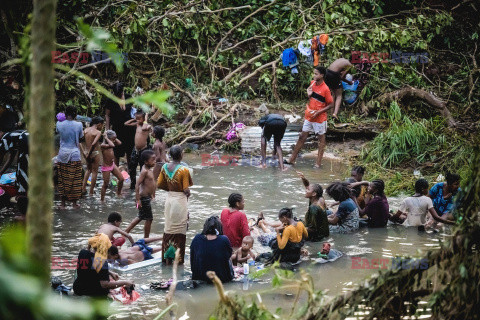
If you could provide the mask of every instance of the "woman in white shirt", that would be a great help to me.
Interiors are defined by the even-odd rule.
[[[433,206],[432,199],[427,196],[429,189],[428,181],[424,179],[418,179],[415,184],[415,189],[416,193],[411,197],[408,197],[403,200],[396,214],[391,217],[392,221],[401,223],[405,226],[424,226],[427,221],[427,214],[430,213],[433,218],[439,222],[450,224],[454,224],[454,222],[439,217]]]

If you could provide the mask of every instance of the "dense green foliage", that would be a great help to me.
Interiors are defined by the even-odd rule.
[[[470,165],[473,160],[473,143],[460,136],[453,130],[446,126],[444,119],[433,117],[429,119],[415,118],[415,120],[403,113],[397,103],[393,102],[385,115],[378,115],[389,120],[389,128],[384,132],[379,133],[364,149],[361,156],[361,161],[366,165],[368,179],[378,178],[386,180],[386,194],[394,195],[406,190],[413,192],[414,181],[422,175],[433,183],[439,174],[446,176],[446,172],[459,172],[463,184],[470,179],[472,173]],[[415,170],[419,170],[419,174],[414,175]],[[397,170],[398,166],[406,170]]]

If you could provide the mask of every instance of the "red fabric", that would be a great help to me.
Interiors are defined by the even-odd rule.
[[[305,119],[311,122],[321,123],[327,120],[327,113],[323,112],[316,117],[312,119],[311,111],[315,111],[320,110],[324,108],[333,102],[333,99],[330,91],[328,87],[323,80],[320,85],[316,85],[315,81],[311,82],[312,87],[312,91],[316,93],[325,98],[325,102],[321,102],[313,97],[310,97],[305,114]]]
[[[221,219],[223,230],[224,235],[229,239],[232,247],[236,248],[240,247],[243,239],[243,237],[250,235],[250,231],[247,220],[246,216],[243,212],[239,211],[230,212],[230,208],[227,208],[222,211],[221,215]]]
[[[123,237],[119,237],[115,238],[115,236],[112,241],[111,240],[112,245],[119,247],[120,247],[125,243],[126,239]]]

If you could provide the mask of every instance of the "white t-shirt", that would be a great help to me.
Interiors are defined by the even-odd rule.
[[[405,226],[418,226],[426,224],[426,217],[429,209],[433,207],[432,199],[426,196],[421,196],[419,197],[408,197],[402,201],[399,210],[402,212],[407,214],[407,217],[403,224]]]

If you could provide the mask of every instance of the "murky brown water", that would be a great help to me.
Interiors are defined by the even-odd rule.
[[[228,195],[233,192],[242,193],[245,199],[245,211],[248,217],[255,217],[259,211],[263,211],[269,219],[274,219],[279,209],[286,206],[295,208],[296,215],[303,218],[309,202],[304,197],[304,189],[302,183],[293,170],[282,173],[276,168],[259,169],[252,166],[202,167],[200,158],[193,155],[186,155],[185,160],[194,170],[192,195],[189,201],[190,221],[190,228],[187,234],[187,253],[185,266],[179,269],[179,279],[189,279],[189,245],[195,234],[201,231],[205,219],[211,215],[219,215],[222,209],[227,206]],[[370,259],[390,258],[396,255],[416,255],[418,250],[425,250],[437,247],[439,242],[445,235],[421,233],[415,228],[406,229],[400,226],[390,226],[384,229],[363,229],[353,234],[331,236],[329,240],[335,249],[342,251],[346,255],[335,262],[320,265],[305,261],[300,266],[309,270],[315,280],[316,289],[321,289],[331,295],[350,290],[358,283],[376,271],[372,269],[352,269],[352,257],[362,257]],[[112,190],[110,190],[105,204],[101,204],[98,197],[82,200],[82,210],[54,211],[53,256],[69,259],[75,259],[80,249],[86,247],[87,240],[107,218],[109,212],[118,211],[123,215],[123,229],[137,214],[133,194],[128,190],[124,190],[125,199],[116,199]],[[118,303],[111,304],[112,318],[153,319],[165,306],[165,291],[142,290],[140,286],[147,286],[152,282],[170,278],[172,268],[156,265],[123,274],[122,277],[134,280],[142,297],[134,304],[125,306]],[[187,314],[192,319],[207,319],[217,304],[217,293],[211,285],[200,288],[176,292],[174,301],[178,304],[177,315]],[[348,171],[344,163],[325,160],[322,170],[312,170],[312,159],[299,159],[296,169],[303,172],[312,183],[320,183],[325,187],[332,181],[345,178]],[[260,282],[250,283],[231,283],[226,285],[226,289],[235,291],[241,295],[271,288],[271,275],[265,275]],[[163,211],[165,192],[157,191],[156,203],[152,204],[154,212],[154,222],[152,226],[152,235],[160,235],[163,231]],[[262,295],[264,303],[273,310],[280,306],[286,310],[293,302],[293,297],[284,293]],[[53,275],[59,276],[68,286],[73,283],[74,270],[52,270]],[[314,258],[320,250],[321,243],[307,243],[306,247]],[[139,224],[131,233],[135,240],[143,237],[143,224]],[[398,208],[399,199],[389,198],[391,208]],[[0,220],[9,220],[4,215]],[[262,247],[258,251],[265,251]]]

